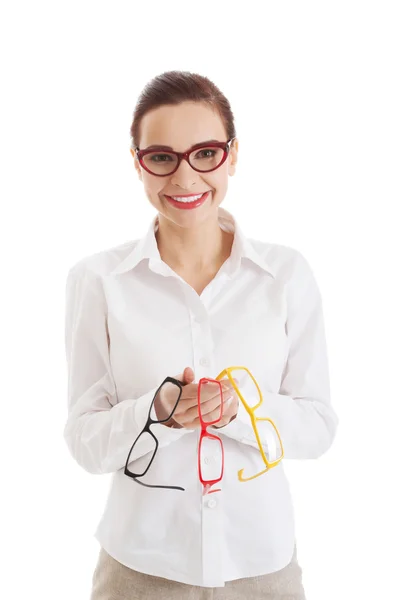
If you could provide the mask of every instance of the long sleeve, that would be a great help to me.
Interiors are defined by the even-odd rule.
[[[64,431],[64,437],[71,454],[81,467],[93,474],[111,473],[124,467],[132,444],[146,423],[151,402],[158,386],[147,393],[137,398],[118,400],[110,362],[106,304],[102,286],[98,276],[87,268],[84,262],[80,261],[68,273],[66,287],[65,342],[68,373],[68,416]],[[161,424],[153,424],[152,430],[159,442],[160,448],[180,438],[190,430],[172,429]],[[130,457],[131,462],[151,451],[150,436],[143,436],[144,440],[139,440]]]
[[[262,388],[264,401],[257,411],[256,417],[268,417],[273,420],[280,433],[284,449],[284,458],[295,459],[306,459],[317,458],[327,451],[333,442],[338,424],[338,417],[331,406],[329,372],[321,295],[313,273],[307,261],[301,253],[296,250],[294,259],[287,268],[286,293],[287,312],[286,329],[288,352],[286,364],[278,394]],[[240,402],[238,416],[229,424],[218,431],[249,446],[258,447],[248,414]],[[258,426],[263,447],[267,449],[266,439],[263,435],[263,423],[259,421]]]

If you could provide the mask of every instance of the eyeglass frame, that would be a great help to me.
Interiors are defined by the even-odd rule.
[[[152,464],[158,449],[159,443],[156,437],[150,428],[153,424],[161,424],[170,420],[174,413],[180,400],[182,392],[182,383],[175,378],[167,376],[158,388],[154,395],[150,406],[147,420],[145,425],[133,443],[129,452],[124,469],[124,474],[133,479],[137,483],[148,488],[171,489],[185,491],[185,488],[178,486],[171,486],[148,484],[138,480],[139,478],[144,477],[150,468],[151,464]],[[144,472],[140,474],[135,474],[128,469],[129,459],[134,447],[144,432],[149,434],[155,441],[155,447],[152,458]],[[155,420],[151,418],[151,412],[156,398],[160,390],[165,383],[174,383],[179,389],[179,393],[178,398],[170,415],[166,419]]]
[[[160,147],[158,150],[157,147],[146,150],[140,150],[138,146],[134,148],[136,154],[140,164],[147,172],[154,176],[163,177],[169,176],[175,173],[178,169],[182,160],[186,160],[192,169],[193,169],[197,172],[204,173],[212,172],[222,166],[228,157],[232,141],[237,138],[233,137],[226,142],[212,143],[203,145],[203,143],[196,144],[184,152],[177,152]],[[222,149],[224,153],[223,159],[218,166],[208,170],[200,170],[194,167],[189,161],[190,154],[195,150],[200,150],[204,148],[215,148],[213,147]],[[178,160],[176,168],[168,174],[158,174],[151,171],[146,167],[142,159],[145,155],[158,152],[158,151],[176,155]]]
[[[199,479],[203,486],[203,495],[210,494],[221,490],[220,488],[209,491],[211,487],[222,480],[224,472],[224,447],[220,437],[207,431],[207,428],[217,423],[221,420],[223,412],[223,399],[222,384],[215,379],[204,377],[199,380],[197,392],[198,407],[198,411],[200,423],[200,433],[198,447],[198,467]],[[212,480],[204,480],[202,475],[201,464],[201,446],[205,437],[216,440],[220,443],[222,456],[222,463],[221,474],[219,478]],[[200,407],[201,403],[201,386],[206,382],[215,383],[219,386],[221,399],[220,406],[220,416],[212,421],[205,422],[202,416]]]
[[[223,370],[215,379],[219,381],[224,378],[226,373],[250,418],[262,459],[267,468],[257,474],[250,477],[243,477],[244,468],[238,471],[238,477],[239,481],[244,482],[254,479],[262,475],[272,468],[275,467],[280,463],[284,456],[284,450],[281,438],[278,430],[274,422],[269,417],[257,417],[254,413],[262,404],[264,400],[259,385],[250,371],[246,367],[240,366],[233,366]],[[282,452],[281,457],[275,461],[269,462],[264,451],[258,431],[257,424],[258,421],[269,421],[275,430],[279,440]],[[242,370],[246,371],[253,381],[258,391],[260,399],[258,403],[254,407],[250,407],[244,398],[235,382],[231,372],[236,370]]]

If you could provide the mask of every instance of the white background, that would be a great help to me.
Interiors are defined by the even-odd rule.
[[[229,98],[234,112],[240,147],[239,164],[223,205],[237,216],[247,236],[292,246],[303,252],[313,268],[323,296],[332,385],[332,403],[341,420],[336,440],[328,453],[316,461],[286,461],[297,517],[298,553],[308,600],[399,598],[399,341],[399,138],[399,3],[383,1],[179,2],[73,1],[11,2],[1,8],[1,208],[2,314],[1,527],[1,593],[8,600],[37,597],[43,600],[88,600],[99,548],[93,534],[103,510],[111,476],[93,476],[80,469],[69,454],[62,435],[67,414],[66,367],[64,348],[64,289],[67,270],[81,257],[144,235],[154,213],[144,194],[129,152],[131,118],[138,95],[150,78],[172,69],[196,71],[211,78]]]

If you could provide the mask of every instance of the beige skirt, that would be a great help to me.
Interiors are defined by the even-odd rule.
[[[295,545],[292,561],[286,567],[279,571],[265,575],[250,578],[240,579],[228,582],[221,588],[208,588],[189,585],[141,573],[124,566],[109,555],[102,547],[93,576],[91,600],[251,600],[306,600],[302,580],[302,570],[297,560],[297,549]]]

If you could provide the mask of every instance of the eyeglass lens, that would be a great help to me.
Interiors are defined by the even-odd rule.
[[[222,477],[223,464],[222,447],[219,441],[205,436],[202,440],[199,451],[200,453],[200,464],[202,479],[205,481],[214,481]]]
[[[180,393],[180,389],[177,384],[168,381],[168,382],[163,383],[159,390],[158,395],[164,395],[168,397],[168,405],[171,406],[171,410],[170,414],[163,416],[161,420],[169,420],[173,415]],[[156,413],[155,406],[155,402],[153,402],[150,412],[150,416],[153,421],[158,421],[160,420]]]
[[[216,423],[222,416],[222,405],[223,399],[220,384],[215,381],[201,381],[199,386],[200,396],[200,412],[203,422],[207,425]]]
[[[156,442],[153,436],[147,431],[143,431],[137,440],[136,446],[139,452],[142,447],[146,453],[129,466],[128,466],[129,470],[137,476],[142,476],[147,470],[153,458],[154,454],[156,450]]]

